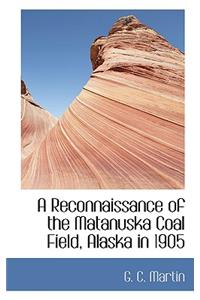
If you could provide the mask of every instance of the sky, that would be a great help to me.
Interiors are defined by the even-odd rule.
[[[90,47],[92,43],[98,36],[107,35],[113,24],[120,16],[134,15],[143,23],[154,29],[167,39],[172,45],[184,52],[184,10],[23,10],[21,18],[22,23],[21,64],[21,75],[34,99],[39,104],[57,117],[63,114],[66,109],[74,99],[80,92],[89,79],[92,69],[90,59]]]

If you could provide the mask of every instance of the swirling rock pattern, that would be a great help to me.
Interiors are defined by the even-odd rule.
[[[50,113],[45,110],[38,104],[34,101],[25,84],[24,81],[21,81],[21,142],[22,160],[28,156],[39,146],[41,142],[46,136],[48,132],[56,123],[57,119],[50,114]]]
[[[136,189],[184,188],[184,54],[172,46],[158,33],[144,25],[133,16],[121,17],[114,25],[106,37],[97,38],[91,46],[91,58],[93,69],[91,77],[86,85],[54,127],[49,131],[36,149],[22,161],[22,188],[104,188]]]

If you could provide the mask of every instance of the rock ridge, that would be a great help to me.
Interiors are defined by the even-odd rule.
[[[37,103],[33,99],[33,98],[27,88],[25,82],[21,79],[21,143],[22,161],[34,151],[39,146],[41,142],[46,136],[49,130],[54,126],[57,121],[58,120],[54,117]]]

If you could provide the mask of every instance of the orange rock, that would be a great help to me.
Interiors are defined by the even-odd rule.
[[[91,59],[93,67],[93,72],[90,79],[81,92],[51,130],[45,133],[45,137],[37,148],[22,161],[22,188],[120,188],[139,188],[155,189],[166,188],[184,188],[184,54],[172,46],[161,36],[153,30],[142,24],[133,16],[119,18],[110,31],[108,37],[101,37],[95,40],[91,48]]]
[[[22,160],[29,155],[39,146],[41,142],[49,131],[55,124],[57,120],[49,113],[37,104],[33,99],[31,95],[27,89],[24,81],[21,81],[21,138]]]

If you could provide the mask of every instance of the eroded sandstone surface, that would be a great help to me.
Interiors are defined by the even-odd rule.
[[[45,111],[27,101],[26,109],[22,108],[22,143],[27,143],[25,136],[29,137],[30,148],[22,146],[22,188],[100,188],[105,189],[112,188],[139,188],[157,189],[164,188],[184,188],[184,54],[172,46],[159,34],[142,23],[133,16],[121,17],[112,27],[107,37],[98,37],[91,46],[91,59],[93,70],[91,77],[86,85],[55,125],[55,119]],[[29,133],[25,130],[26,126],[30,126]],[[23,117],[26,110],[27,118]],[[23,119],[27,122],[25,127]]]
[[[21,82],[21,142],[22,160],[28,156],[39,146],[41,142],[46,136],[49,131],[56,123],[57,119],[44,109],[40,105],[36,103],[28,90],[23,80]]]

